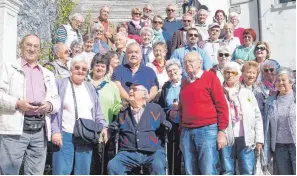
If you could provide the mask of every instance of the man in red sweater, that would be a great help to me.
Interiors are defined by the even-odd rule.
[[[184,56],[184,67],[189,77],[183,80],[181,89],[179,106],[181,123],[181,149],[184,156],[186,174],[189,175],[217,175],[216,165],[218,161],[218,151],[227,145],[225,130],[228,125],[228,108],[220,82],[216,75],[211,72],[202,70],[202,60],[197,52],[191,52]]]

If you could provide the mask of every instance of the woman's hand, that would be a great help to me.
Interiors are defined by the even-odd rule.
[[[107,143],[109,136],[108,135],[108,131],[106,127],[105,126],[101,132],[101,135],[104,142],[105,143]]]
[[[52,134],[51,140],[53,144],[55,144],[59,146],[60,147],[62,147],[63,143],[62,145],[62,137],[61,133],[54,133],[56,134]]]

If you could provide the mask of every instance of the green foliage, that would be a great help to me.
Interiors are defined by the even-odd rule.
[[[85,20],[83,24],[82,23],[81,32],[83,34],[88,34],[92,31],[90,31],[92,23],[92,21],[91,10],[89,9],[86,14],[84,18],[85,18]]]
[[[77,5],[71,0],[58,0],[58,4],[57,11],[58,13],[56,23],[56,30],[60,25],[64,24],[67,24],[68,22],[68,18],[71,13],[75,7]]]

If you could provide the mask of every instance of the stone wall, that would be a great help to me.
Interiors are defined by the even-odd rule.
[[[59,0],[22,0],[23,5],[20,10],[19,12],[18,19],[18,42],[26,35],[30,33],[33,33],[38,35],[42,40],[43,41],[51,41],[52,37],[51,32],[53,31],[57,12],[57,1]]]

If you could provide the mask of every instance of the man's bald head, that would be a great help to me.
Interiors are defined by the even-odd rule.
[[[183,60],[184,64],[185,71],[186,71],[188,75],[196,75],[202,68],[202,60],[200,54],[199,54],[196,52],[190,52],[185,55]]]

